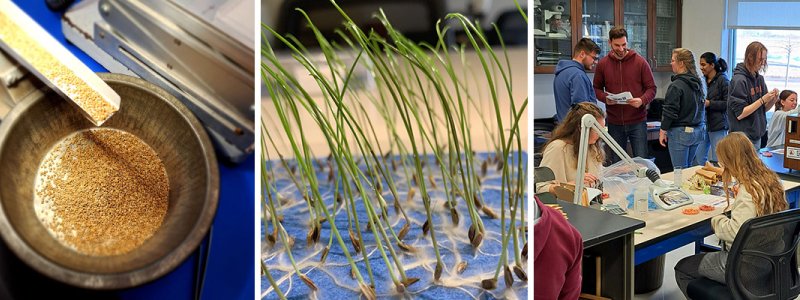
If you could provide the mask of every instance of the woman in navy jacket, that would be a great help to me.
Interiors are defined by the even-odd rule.
[[[730,82],[726,74],[728,66],[725,60],[717,57],[713,52],[706,52],[700,56],[700,68],[705,78],[708,87],[705,103],[707,133],[697,150],[695,162],[696,165],[704,165],[706,161],[717,162],[716,147],[717,143],[728,134],[729,127],[727,117],[727,102]]]

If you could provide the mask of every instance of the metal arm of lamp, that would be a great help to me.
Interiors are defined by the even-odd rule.
[[[631,157],[627,154],[601,126],[597,121],[595,117],[590,114],[585,114],[581,120],[581,133],[579,149],[577,173],[575,183],[575,192],[573,198],[574,204],[580,205],[584,187],[584,182],[588,145],[589,131],[593,129],[622,160],[627,164],[635,168],[636,176],[640,178],[648,177],[653,182],[659,180],[658,175],[654,170],[650,170],[635,163]]]

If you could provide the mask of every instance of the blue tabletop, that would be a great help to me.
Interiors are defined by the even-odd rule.
[[[256,250],[255,244],[254,177],[254,154],[237,166],[219,162],[220,192],[218,210],[212,228],[212,236],[204,286],[202,292],[202,299],[253,299],[255,291],[254,279]],[[117,292],[120,299],[194,299],[194,294],[199,250],[190,256],[172,272],[155,281],[136,288]],[[12,0],[21,8],[40,24],[93,71],[103,72],[107,70],[75,46],[66,41],[63,35],[60,20],[61,14],[50,11],[46,6],[44,0]]]

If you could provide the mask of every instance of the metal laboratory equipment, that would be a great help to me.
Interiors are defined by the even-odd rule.
[[[203,124],[213,141],[218,154],[234,162],[243,161],[254,149],[254,97],[255,45],[253,0],[85,0],[71,7],[62,18],[62,30],[67,39],[81,49],[111,72],[140,77],[163,88],[187,106]]]

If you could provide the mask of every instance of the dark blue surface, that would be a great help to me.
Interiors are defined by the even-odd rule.
[[[502,250],[500,240],[500,219],[491,219],[483,213],[479,214],[487,231],[478,252],[468,243],[467,232],[471,223],[464,198],[458,196],[456,207],[460,214],[460,223],[456,226],[452,225],[449,212],[444,206],[446,196],[439,167],[425,168],[423,172],[434,177],[423,176],[436,181],[437,188],[428,187],[432,211],[432,222],[444,267],[441,283],[433,284],[432,272],[435,262],[430,235],[424,236],[421,228],[427,217],[423,208],[420,191],[410,200],[406,197],[411,186],[404,176],[400,162],[396,171],[389,170],[398,194],[398,200],[393,197],[384,178],[381,182],[385,189],[381,194],[388,206],[389,223],[397,233],[405,222],[393,208],[394,201],[400,200],[413,225],[403,241],[418,250],[413,254],[394,247],[408,277],[419,278],[419,282],[409,286],[403,296],[415,299],[492,299],[505,297],[527,299],[527,284],[516,278],[510,289],[505,285],[502,270],[495,290],[487,291],[480,288],[480,280],[490,278],[495,270]],[[357,299],[361,296],[356,280],[351,277],[351,270],[341,246],[335,240],[324,264],[318,264],[321,253],[332,234],[329,222],[321,223],[320,241],[308,247],[305,238],[308,231],[309,213],[301,193],[290,178],[288,171],[277,161],[267,161],[265,166],[274,179],[274,187],[281,195],[273,194],[274,199],[286,199],[280,209],[284,217],[282,223],[288,235],[295,238],[292,255],[302,273],[309,277],[320,289],[314,293],[293,274],[282,242],[267,249],[264,262],[288,299]],[[367,214],[360,196],[354,198],[363,240],[375,280],[377,298],[400,298],[391,280],[388,269],[377,248],[377,240],[372,231],[366,229]],[[334,197],[337,187],[327,179],[329,167],[321,166],[318,160],[313,168],[326,170],[317,171],[318,190],[325,205],[332,207],[334,223],[365,281],[369,281],[363,254],[354,252],[347,229],[349,221],[343,206],[335,205]],[[492,164],[482,182],[480,189],[484,205],[491,208],[500,216],[500,200],[501,172]],[[510,178],[516,178],[516,159],[521,160],[521,165],[526,167],[527,155],[523,152],[520,157],[513,153],[509,158]],[[508,264],[514,266],[513,239],[509,237]],[[461,261],[467,262],[467,269],[458,275],[453,268]],[[476,166],[490,157],[487,153],[478,153],[475,158]],[[261,282],[262,294],[272,286],[263,276]],[[435,160],[431,154],[423,158],[429,166],[434,166]],[[273,231],[272,223],[262,228],[262,235]],[[264,299],[278,299],[275,292],[264,294]],[[365,173],[368,167],[362,160],[358,167]],[[375,192],[367,192],[367,197],[374,200]],[[401,156],[393,156],[390,160],[401,161]],[[505,226],[511,227],[511,220],[507,219]],[[522,237],[519,237],[518,247],[522,247]],[[290,160],[288,164],[294,166],[297,162]],[[343,192],[343,188],[338,185],[338,192]],[[511,213],[506,209],[506,219]]]
[[[202,299],[253,299],[255,290],[254,281],[254,263],[255,259],[254,230],[254,154],[236,167],[219,162],[220,193],[218,210],[212,228],[213,233]],[[193,299],[198,252],[197,250],[173,271],[158,280],[133,289],[118,292],[121,299]],[[47,9],[44,0],[14,0],[13,2],[32,17],[92,70],[98,72],[108,71],[75,46],[66,42],[61,30],[60,15]]]

